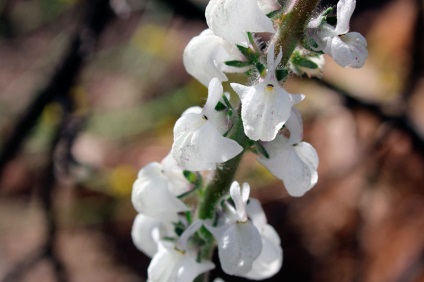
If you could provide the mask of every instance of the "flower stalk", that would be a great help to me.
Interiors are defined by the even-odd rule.
[[[283,13],[278,21],[278,26],[276,34],[271,41],[270,45],[275,44],[275,53],[276,57],[281,47],[283,56],[281,62],[282,67],[287,64],[294,50],[304,34],[304,30],[306,25],[310,19],[314,10],[318,4],[320,0],[294,0],[288,13]]]

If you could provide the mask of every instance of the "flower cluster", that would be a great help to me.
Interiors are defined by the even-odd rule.
[[[303,141],[303,126],[301,112],[294,106],[306,97],[301,94],[289,94],[282,85],[289,74],[313,76],[320,76],[324,62],[323,53],[327,54],[343,67],[362,67],[367,55],[365,38],[358,33],[349,32],[349,21],[356,4],[355,0],[340,0],[337,6],[337,25],[333,25],[333,8],[327,9],[316,18],[306,18],[304,26],[296,27],[303,32],[302,37],[294,37],[290,46],[282,46],[278,38],[283,28],[292,28],[284,20],[294,17],[308,17],[313,11],[297,14],[288,7],[281,7],[275,0],[210,0],[205,12],[208,28],[190,41],[184,52],[184,64],[187,72],[208,88],[208,98],[203,107],[192,107],[186,110],[177,121],[174,128],[174,141],[171,152],[161,163],[151,163],[142,168],[133,187],[132,198],[133,205],[139,213],[134,222],[132,233],[134,244],[152,259],[148,272],[150,282],[192,281],[199,275],[216,267],[210,260],[213,249],[217,245],[221,267],[227,274],[258,280],[274,276],[282,267],[283,253],[278,234],[267,222],[265,214],[258,200],[250,198],[250,187],[246,182],[241,186],[232,179],[243,154],[249,151],[257,154],[257,160],[282,181],[289,195],[300,198],[318,182],[318,155],[312,145]],[[227,73],[245,73],[250,81],[247,85],[229,81],[230,93],[224,92],[223,83],[228,83]],[[268,34],[262,37],[257,36],[258,32]],[[305,0],[296,0],[292,6]],[[269,38],[269,43],[261,38]]]

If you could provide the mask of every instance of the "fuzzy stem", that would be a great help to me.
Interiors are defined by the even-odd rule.
[[[282,14],[281,18],[278,21],[278,26],[277,31],[275,35],[272,40],[275,45],[275,52],[277,56],[281,47],[283,56],[281,62],[282,66],[286,65],[289,60],[291,55],[299,42],[302,38],[306,24],[307,24],[315,8],[318,4],[320,0],[294,0],[289,11],[286,13]]]

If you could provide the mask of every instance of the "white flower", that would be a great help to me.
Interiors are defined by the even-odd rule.
[[[349,22],[356,5],[356,0],[339,0],[337,7],[337,25],[334,27],[326,23],[320,24],[322,20],[322,16],[311,21],[309,25],[312,28],[311,33],[317,44],[320,50],[329,55],[342,67],[348,67],[359,68],[363,66],[368,55],[366,39],[359,33],[355,32],[349,32]]]
[[[246,32],[264,32],[275,33],[272,21],[261,11],[258,4],[258,0],[211,0],[206,8],[205,14],[207,23],[209,27],[214,33],[216,35],[232,43],[247,46],[248,39]]]
[[[281,87],[276,78],[275,71],[282,58],[281,49],[275,61],[274,60],[274,46],[270,46],[267,57],[267,67],[268,69],[266,78],[261,82],[253,86],[248,87],[240,84],[231,83],[231,86],[240,97],[242,105],[242,117],[245,133],[251,140],[273,141],[278,132],[288,119],[293,105],[303,100],[304,96],[300,94],[294,95],[287,92]]]
[[[262,157],[258,159],[270,172],[283,181],[288,193],[292,196],[298,197],[303,195],[313,187],[317,183],[318,177],[317,171],[318,163],[318,156],[315,149],[308,143],[304,142],[300,142],[302,136],[300,115],[295,110],[286,125],[290,132],[290,139],[278,134],[274,141],[263,144],[270,157],[269,159]]]
[[[215,107],[222,96],[223,90],[222,86],[216,77],[210,81],[209,88],[208,98],[203,109],[197,108],[191,108],[184,113],[176,123],[174,129],[174,142],[172,148],[172,155],[180,166],[185,169],[193,171],[208,170],[216,169],[217,165],[231,159],[241,153],[243,149],[236,141],[221,136],[228,130],[228,124],[226,118],[225,113],[216,111]]]
[[[277,233],[273,227],[267,223],[266,217],[259,201],[255,199],[250,199],[249,203],[247,206],[247,212],[253,223],[260,233],[262,241],[262,250],[260,255],[253,263],[251,271],[242,276],[254,280],[262,280],[274,276],[281,269],[283,258],[283,253],[280,242],[280,239]]]
[[[148,282],[192,282],[197,276],[214,268],[214,264],[208,260],[200,263],[196,261],[197,257],[197,254],[188,248],[187,240],[191,236],[201,227],[202,223],[201,221],[196,221],[186,229],[178,240],[176,244],[174,244],[168,241],[160,241],[158,251],[154,256],[148,268]]]
[[[173,194],[170,192],[170,183],[168,178],[165,174],[162,167],[159,163],[154,162],[145,166],[139,171],[137,179],[133,185],[132,196],[132,202],[134,207],[138,212],[151,217],[167,221],[172,221],[177,219],[177,213],[189,210],[187,206]]]
[[[173,226],[171,222],[166,222],[161,220],[146,216],[140,213],[136,217],[133,224],[131,234],[134,245],[141,251],[151,258],[156,253],[158,248],[157,245],[159,240],[167,236],[172,236],[173,232]]]
[[[218,253],[223,271],[228,274],[242,276],[252,269],[252,264],[260,254],[262,249],[262,241],[259,233],[257,229],[247,218],[246,205],[249,196],[250,188],[248,184],[244,182],[242,190],[237,182],[233,182],[230,188],[230,194],[236,206],[235,216],[222,226],[215,228],[205,225],[214,236],[217,242],[218,248]]]
[[[224,72],[244,72],[248,70],[248,68],[238,68],[225,65],[225,61],[237,60],[241,61],[244,60],[243,56],[238,50],[236,46],[215,35],[210,29],[205,29],[199,36],[193,37],[184,50],[183,61],[187,72],[201,82],[201,83],[207,87],[212,78],[217,77],[219,81],[227,81],[228,79]]]

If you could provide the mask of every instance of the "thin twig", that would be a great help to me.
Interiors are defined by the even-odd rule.
[[[99,0],[91,0],[85,2],[85,16],[82,24],[72,39],[67,53],[64,57],[62,64],[60,65],[47,86],[36,95],[17,122],[11,134],[5,141],[0,156],[0,177],[1,177],[5,167],[10,160],[14,158],[19,151],[23,142],[36,124],[45,106],[60,96],[67,95],[74,84],[86,60],[92,55],[96,41],[108,22],[111,20],[113,14],[109,6],[109,1]]]
[[[350,109],[358,108],[366,110],[376,116],[383,121],[386,122],[395,128],[397,128],[405,132],[411,137],[413,146],[417,150],[424,155],[424,141],[423,137],[419,132],[412,124],[411,120],[408,118],[406,113],[398,116],[389,114],[384,111],[382,106],[379,104],[363,100],[359,98],[352,95],[346,91],[324,80],[320,80],[316,79],[315,81],[320,84],[334,91],[340,96],[344,98],[344,102],[346,107]]]

